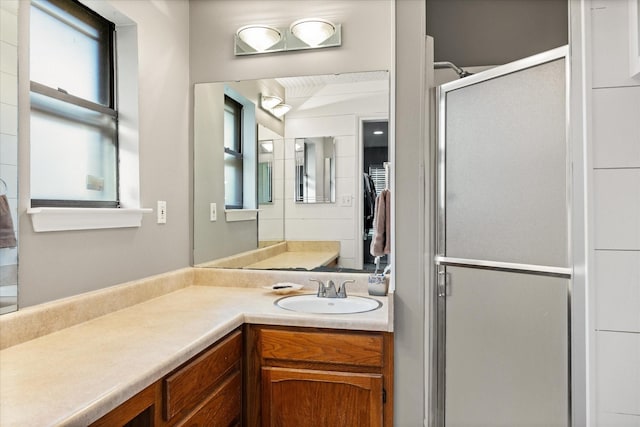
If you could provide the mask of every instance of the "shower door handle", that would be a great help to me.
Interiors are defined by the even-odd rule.
[[[451,296],[451,284],[449,279],[449,275],[444,268],[440,268],[438,272],[438,297],[442,297]]]

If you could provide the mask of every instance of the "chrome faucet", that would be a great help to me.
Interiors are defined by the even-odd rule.
[[[336,298],[337,296],[335,285],[333,281],[329,280],[326,285],[322,281],[315,279],[310,279],[310,280],[318,283],[317,297],[326,298]]]
[[[345,298],[347,297],[346,286],[347,283],[355,283],[355,280],[345,280],[338,289],[337,292],[337,297],[340,298]]]
[[[318,283],[317,297],[322,298],[347,298],[346,285],[348,283],[354,283],[356,280],[345,280],[342,284],[337,290],[333,281],[329,280],[326,285],[322,281],[315,279],[310,279],[310,280]]]

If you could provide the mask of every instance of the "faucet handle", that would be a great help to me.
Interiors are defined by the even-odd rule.
[[[318,283],[318,287],[317,296],[320,297],[324,297],[326,293],[326,291],[325,286],[323,282],[319,280],[311,278],[311,279],[308,280],[314,282]]]
[[[340,298],[345,298],[347,297],[346,286],[347,283],[355,283],[355,280],[345,280],[340,286],[337,291],[337,296]]]

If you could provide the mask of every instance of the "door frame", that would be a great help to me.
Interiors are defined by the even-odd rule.
[[[387,144],[387,155],[388,161],[391,161],[391,148],[392,140],[390,128],[390,120],[388,114],[371,115],[358,116],[358,130],[357,175],[356,179],[357,183],[357,199],[358,211],[356,212],[357,218],[356,224],[357,230],[355,234],[356,242],[356,249],[355,263],[360,269],[364,269],[364,255],[362,247],[364,224],[364,205],[362,201],[362,197],[364,193],[364,188],[362,175],[364,167],[364,122],[387,122],[388,126]]]

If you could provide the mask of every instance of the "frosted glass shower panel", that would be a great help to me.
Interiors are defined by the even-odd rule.
[[[447,267],[452,294],[447,297],[446,320],[446,426],[566,426],[568,417],[568,317],[567,304],[569,280],[552,277],[452,267]]]
[[[565,62],[563,58],[446,92],[445,134],[446,142],[446,256],[452,257],[555,266],[567,266],[567,234],[567,167],[565,73]]]

